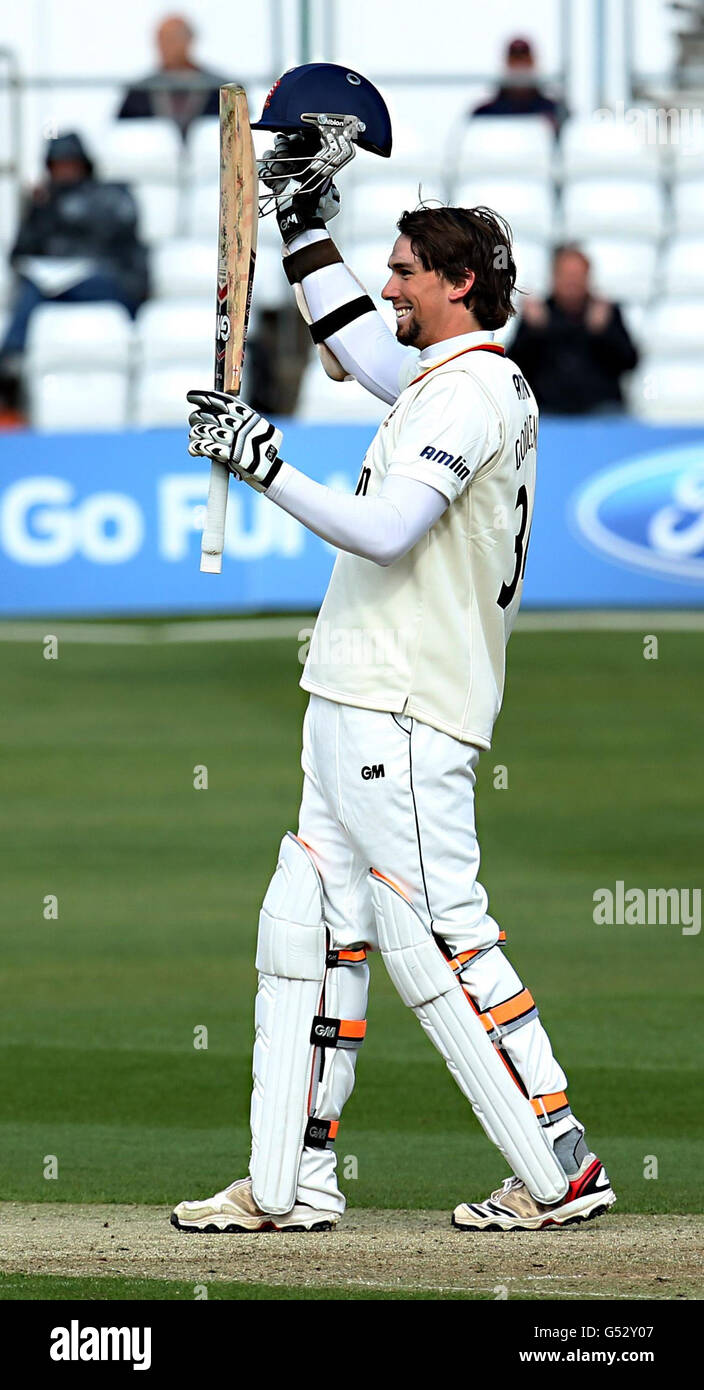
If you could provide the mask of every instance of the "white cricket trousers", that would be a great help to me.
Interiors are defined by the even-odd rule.
[[[479,750],[409,716],[358,708],[311,695],[304,719],[301,765],[305,774],[297,833],[312,850],[322,878],[329,950],[343,949],[359,942],[378,950],[377,931],[367,877],[372,867],[402,888],[428,927],[450,955],[492,948],[475,968],[474,986],[468,974],[468,987],[481,1010],[507,996],[524,988],[498,945],[500,927],[488,913],[488,896],[478,880],[480,855],[475,826],[474,793]],[[555,1060],[545,1031],[537,1017],[505,1039],[505,1054],[531,1098],[564,1092],[566,1076]],[[319,1208],[343,1211],[345,1202],[337,1184],[335,1151],[305,1149],[300,1167],[297,1200]],[[355,1074],[348,1055],[343,1094],[322,1096],[330,1114],[340,1110],[352,1089]],[[364,965],[364,1012],[368,966]]]

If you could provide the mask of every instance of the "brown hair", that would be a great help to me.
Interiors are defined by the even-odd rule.
[[[434,270],[452,283],[460,283],[469,269],[475,272],[475,282],[462,301],[474,314],[480,326],[488,330],[501,329],[515,312],[511,300],[516,278],[516,269],[512,253],[512,237],[510,227],[499,215],[487,208],[422,207],[403,213],[397,224],[399,231],[410,238],[413,252],[426,270]]]

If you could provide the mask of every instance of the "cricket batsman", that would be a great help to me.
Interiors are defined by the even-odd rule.
[[[396,312],[395,337],[341,257],[326,228],[340,201],[331,178],[358,145],[382,155],[391,153],[391,128],[384,100],[364,77],[321,63],[286,73],[268,97],[260,126],[278,137],[261,166],[284,238],[286,271],[330,375],[355,378],[390,407],[363,460],[354,497],[320,485],[281,457],[282,433],[238,398],[211,391],[190,391],[190,453],[226,462],[234,474],[339,550],[299,683],[310,694],[303,725],[303,788],[297,833],[286,832],[259,917],[250,1173],[204,1201],[181,1201],[170,1219],[180,1231],[322,1230],[335,1226],[346,1207],[337,1179],[335,1142],[366,1028],[369,950],[379,951],[403,1003],[410,1007],[513,1173],[485,1200],[460,1203],[451,1218],[458,1230],[525,1230],[585,1221],[606,1212],[616,1199],[603,1164],[589,1148],[533,997],[504,952],[505,934],[490,914],[480,872],[473,795],[480,751],[489,748],[504,689],[506,645],[519,608],[533,509],[539,412],[531,388],[493,336],[511,317],[515,272],[509,227],[488,208],[423,207],[400,215],[383,296]]]

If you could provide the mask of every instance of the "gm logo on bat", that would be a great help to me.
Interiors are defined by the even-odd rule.
[[[225,313],[217,314],[216,337],[225,343],[229,340],[231,332],[231,327],[229,315]]]
[[[704,584],[704,443],[641,456],[620,463],[592,477],[575,496],[572,503],[573,521],[581,539],[586,540],[592,548],[631,569],[650,572],[660,577],[674,577],[684,582]]]

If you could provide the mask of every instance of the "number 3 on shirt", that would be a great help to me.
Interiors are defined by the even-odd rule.
[[[524,573],[529,539],[530,535],[526,538],[526,534],[528,519],[528,495],[525,485],[521,485],[518,491],[516,501],[516,509],[521,511],[521,519],[519,529],[515,539],[515,569],[510,584],[503,584],[498,598],[498,604],[502,609],[506,609],[514,597],[518,584]]]

